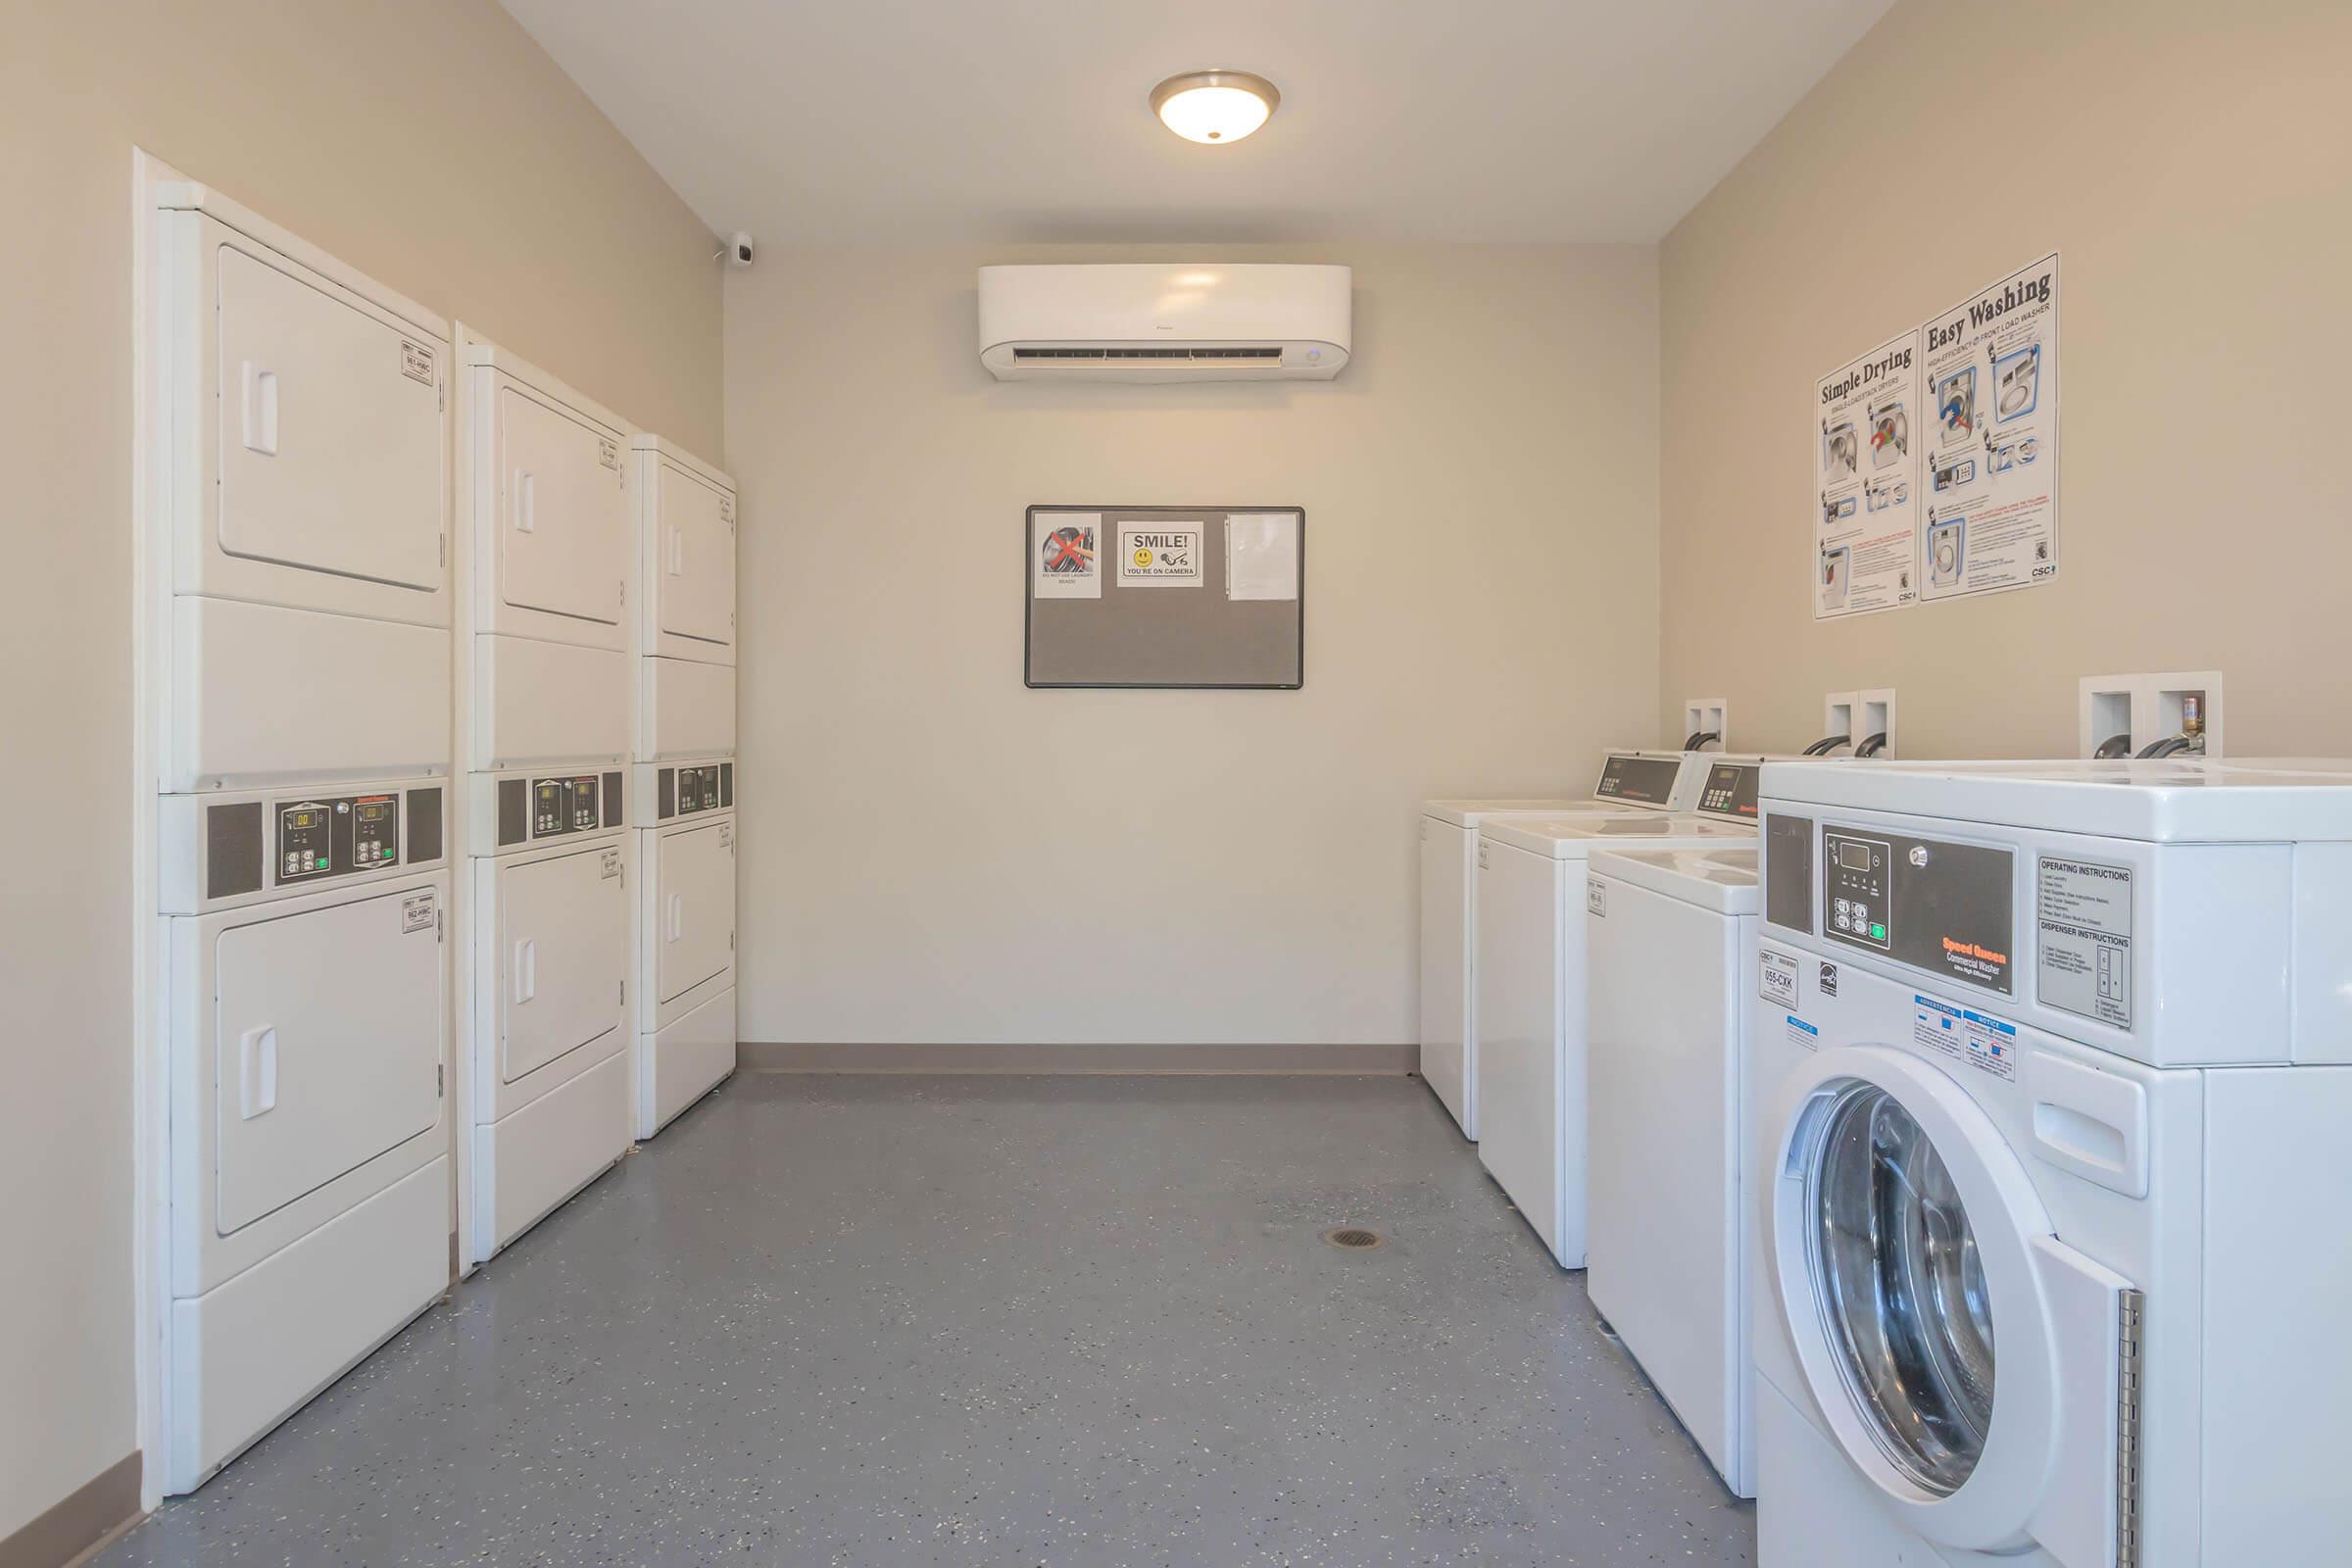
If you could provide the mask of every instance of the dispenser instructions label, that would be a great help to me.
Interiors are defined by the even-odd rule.
[[[1817,477],[1813,608],[1817,620],[1907,606],[1919,599],[1918,445],[1924,422],[1920,415],[1919,334],[1909,330],[1817,381],[1815,462]]]
[[[2016,1080],[2018,1043],[2016,1026],[1973,1009],[1954,1005],[1921,994],[1915,994],[1914,1043],[1945,1062],[1966,1062],[1976,1069],[2012,1082]]]
[[[1200,587],[1203,580],[1202,548],[1204,526],[1198,523],[1181,524],[1123,524],[1119,529],[1118,579],[1123,587]]]
[[[1759,952],[1760,963],[1760,997],[1766,1003],[1786,1009],[1796,1007],[1797,1002],[1798,964],[1796,958],[1768,948],[1761,948]]]
[[[2059,353],[2059,257],[2054,253],[1954,306],[1920,328],[1922,373],[1931,416],[1923,454],[1926,600],[2036,585],[2056,575]]]
[[[2132,867],[2045,855],[2037,861],[2037,995],[2042,1004],[2124,1030],[2132,1027],[2132,919],[2133,874]]]

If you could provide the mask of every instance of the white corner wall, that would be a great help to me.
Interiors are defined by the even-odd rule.
[[[1657,622],[1655,253],[1649,248],[1346,247],[1303,249],[771,248],[727,283],[727,452],[743,490],[743,1039],[758,1042],[1393,1044],[1414,1040],[1415,802],[1430,795],[1579,788],[1604,744],[1655,737]],[[1039,502],[1300,505],[1306,512],[1305,685],[1297,693],[1028,691],[1021,682],[1023,509]],[[1355,267],[1355,358],[1331,384],[1144,387],[993,382],[975,358],[974,270],[985,262],[1183,259],[1335,261]]]
[[[0,1189],[16,1196],[0,1317],[0,1557],[36,1521],[137,1447],[133,1360],[131,867],[123,831],[131,804],[131,166],[137,144],[439,311],[465,318],[633,417],[718,457],[720,299],[708,231],[503,10],[468,0],[407,0],[407,4],[12,7],[0,60],[0,202],[12,227],[0,259],[13,373],[0,381],[0,417],[13,459],[4,529],[9,602],[0,621],[1,812],[12,825],[0,916],[0,1077],[7,1085]]]

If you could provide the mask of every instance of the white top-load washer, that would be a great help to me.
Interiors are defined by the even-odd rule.
[[[1879,1568],[1890,1562],[2086,1568],[2340,1562],[2352,1524],[2339,1429],[2352,1390],[2340,1320],[2352,1284],[2352,1165],[2340,1152],[2352,1115],[2352,765],[2173,761],[1961,769],[1896,761],[1868,769],[1793,764],[1765,769],[1758,980],[1751,1048],[1758,1229],[1755,1332],[1760,1562],[1813,1568]]]
[[[1591,853],[1615,846],[1720,848],[1753,842],[1753,829],[1744,822],[1682,812],[1616,815],[1582,813],[1506,814],[1487,817],[1479,828],[1474,969],[1477,992],[1476,1096],[1481,1108],[1479,1157],[1564,1267],[1586,1266],[1586,862]]]
[[[1578,799],[1430,800],[1422,803],[1420,827],[1420,1071],[1467,1138],[1477,1139],[1475,986],[1471,978],[1475,945],[1474,852],[1480,820],[1496,812],[1613,813],[1693,808],[1711,764],[1724,760],[1717,754],[1620,749],[1605,754],[1592,796]]]
[[[1752,1388],[1745,1260],[1752,1225],[1742,1096],[1750,997],[1756,993],[1757,851],[1752,841],[1732,848],[1603,850],[1588,864],[1588,1295],[1732,1491],[1754,1495]]]

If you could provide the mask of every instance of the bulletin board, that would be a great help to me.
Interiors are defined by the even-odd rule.
[[[1023,532],[1025,683],[1031,688],[1227,689],[1293,690],[1303,684],[1304,513],[1298,507],[1102,507],[1039,505],[1028,508]]]

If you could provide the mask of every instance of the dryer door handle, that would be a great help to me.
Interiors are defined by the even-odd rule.
[[[681,939],[682,931],[682,896],[674,893],[667,897],[665,935],[665,941],[674,943]]]
[[[250,1120],[274,1108],[277,1101],[277,1037],[273,1024],[247,1029],[240,1037],[238,1050],[240,1108],[241,1119]]]
[[[241,362],[241,390],[242,443],[246,449],[263,455],[275,456],[279,450],[279,402],[277,373],[248,360]]]
[[[536,947],[535,938],[516,941],[512,968],[514,1001],[517,1004],[527,1004],[536,997],[535,970]]]

